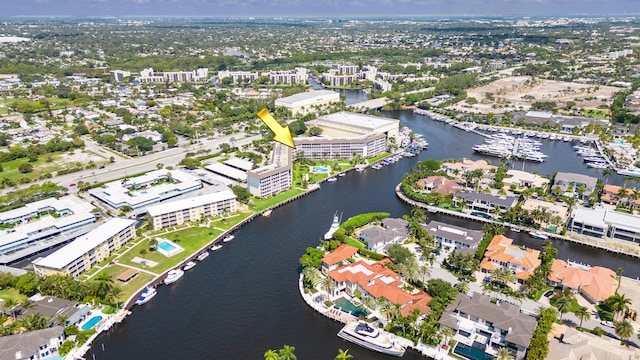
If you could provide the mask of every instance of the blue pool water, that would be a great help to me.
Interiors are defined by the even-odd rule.
[[[92,329],[96,324],[102,320],[102,316],[94,316],[87,322],[83,325],[82,325],[81,329],[84,330],[82,331]]]
[[[368,316],[367,312],[363,309],[355,305],[348,300],[342,297],[341,297],[334,302],[336,308],[338,308],[345,312],[350,313],[357,317],[362,316]]]
[[[141,194],[147,194],[147,191],[141,191]]]
[[[313,169],[314,172],[322,173],[326,173],[328,172],[328,168],[327,167],[319,166],[314,166]]]
[[[64,358],[64,356],[58,355],[54,355],[50,356],[44,359],[47,360],[63,360]]]
[[[169,253],[177,249],[176,248],[176,247],[171,244],[167,242],[159,242],[157,246],[164,251]]]
[[[478,344],[476,342],[471,346],[468,346],[464,344],[459,342],[454,349],[454,353],[460,355],[464,356],[466,358],[474,360],[492,360],[495,358],[490,355],[484,352],[485,351],[479,347],[483,345],[476,346],[472,346]]]

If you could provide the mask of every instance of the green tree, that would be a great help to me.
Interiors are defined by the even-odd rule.
[[[335,358],[335,360],[348,360],[353,358],[353,355],[349,354],[348,353],[349,349],[344,350],[340,349],[338,349],[338,353]]]
[[[271,350],[267,350],[264,354],[264,360],[279,360],[280,358],[280,357],[277,351],[270,349]]]
[[[616,293],[611,296],[605,300],[605,303],[610,310],[614,313],[614,321],[618,319],[620,315],[624,314],[625,312],[629,310],[631,303],[631,299],[627,298],[625,294],[618,294]]]
[[[105,272],[101,272],[101,273],[94,277],[92,280],[94,291],[94,295],[100,299],[105,299],[114,286],[114,280],[109,274]]]
[[[180,161],[178,165],[184,166],[186,168],[191,170],[199,168],[201,165],[200,161],[194,158],[186,157]]]
[[[615,331],[616,335],[618,335],[623,342],[627,339],[628,339],[632,336],[634,332],[634,328],[632,324],[625,319],[622,320],[615,323]]]
[[[235,185],[231,187],[232,192],[233,191],[236,196],[238,201],[245,204],[250,200],[251,195],[247,189],[246,187],[238,186],[239,185]]]
[[[279,350],[280,359],[283,360],[297,360],[297,358],[294,353],[295,349],[295,347],[291,346],[285,344],[282,349]]]
[[[500,347],[497,352],[497,355],[496,360],[511,360],[514,358],[506,347]]]
[[[19,165],[18,169],[20,173],[27,174],[25,173],[29,173],[33,171],[33,167],[32,165],[27,163],[22,163],[24,164]]]
[[[583,327],[582,326],[584,320],[589,320],[591,317],[591,315],[588,308],[584,306],[581,306],[576,309],[574,313],[576,316],[580,321],[579,327]]]

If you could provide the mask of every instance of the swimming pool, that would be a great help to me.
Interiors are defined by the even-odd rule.
[[[365,310],[355,305],[345,298],[343,297],[337,299],[334,303],[334,307],[358,317],[363,316],[367,317],[368,313]]]
[[[484,352],[483,348],[484,346],[476,342],[474,342],[471,346],[458,342],[454,349],[454,353],[462,356],[469,359],[476,360],[493,360],[494,357]]]
[[[168,240],[159,240],[157,246],[157,251],[159,252],[163,255],[167,257],[169,257],[181,252],[185,249]]]
[[[83,331],[91,329],[99,322],[102,320],[102,316],[100,316],[99,315],[91,318],[91,319],[81,326],[81,328]]]
[[[320,173],[328,173],[329,169],[327,167],[323,166],[314,166],[313,168],[313,172]]]

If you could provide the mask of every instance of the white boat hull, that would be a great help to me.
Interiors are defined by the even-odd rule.
[[[402,357],[406,350],[403,348],[394,344],[393,346],[386,348],[377,345],[355,336],[345,329],[351,325],[348,323],[345,327],[338,332],[337,336],[343,339],[365,348],[374,351],[379,352],[384,354],[398,357]]]

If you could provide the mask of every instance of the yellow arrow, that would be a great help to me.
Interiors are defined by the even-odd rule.
[[[273,140],[295,149],[295,145],[290,131],[288,126],[281,126],[276,120],[269,112],[265,107],[258,113],[258,117],[275,133]]]

